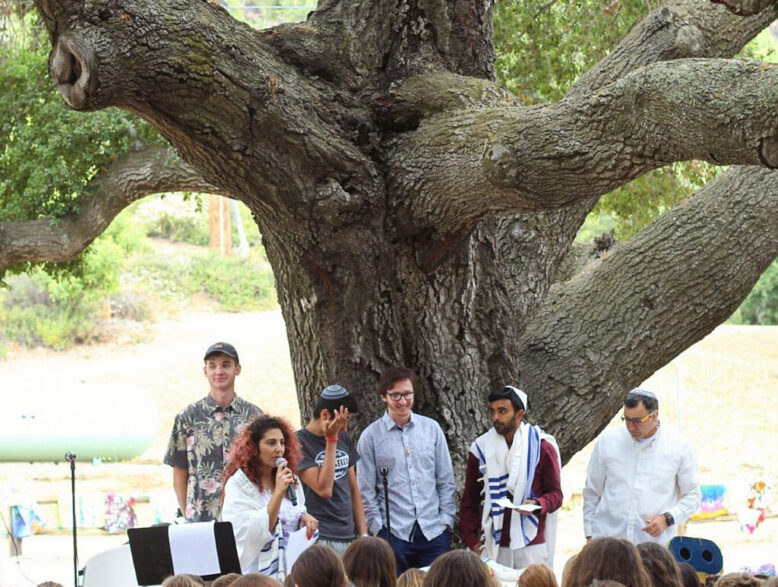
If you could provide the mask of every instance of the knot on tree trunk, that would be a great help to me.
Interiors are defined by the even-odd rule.
[[[702,32],[697,26],[691,25],[684,25],[679,27],[676,33],[676,44],[679,54],[691,57],[700,56],[704,55],[704,51],[705,47],[702,41],[704,37]]]
[[[764,165],[770,168],[774,168],[778,167],[778,137],[767,137],[760,140],[759,153],[760,158]]]
[[[491,182],[497,186],[510,188],[515,187],[519,180],[519,167],[517,163],[517,157],[514,149],[510,146],[498,143],[495,143],[488,147],[482,160],[486,172]]]
[[[94,52],[81,46],[77,41],[63,35],[58,41],[52,52],[50,63],[51,74],[57,85],[58,91],[67,104],[72,108],[78,110],[84,110],[89,104],[91,95],[95,86],[94,66],[95,58]]]

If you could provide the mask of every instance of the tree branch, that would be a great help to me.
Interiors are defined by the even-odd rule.
[[[374,166],[356,145],[354,140],[371,115],[356,99],[321,80],[312,80],[283,61],[256,30],[231,18],[226,11],[205,1],[170,0],[161,11],[156,0],[130,0],[120,3],[104,0],[86,3],[69,0],[35,0],[54,39],[50,68],[61,95],[70,106],[83,111],[115,105],[128,109],[150,121],[207,180],[251,200],[270,214],[309,214],[313,202],[326,198],[341,206],[359,205],[375,191],[378,175]]]
[[[724,321],[748,294],[755,282],[778,254],[778,172],[752,167],[732,170],[713,181],[632,239],[605,255],[602,262],[570,280],[554,285],[520,342],[522,382],[531,389],[545,390],[542,417],[556,431],[563,453],[597,435],[617,409],[626,390],[637,385]],[[570,415],[563,423],[558,414]]]
[[[717,164],[740,164],[778,166],[778,114],[774,109],[774,88],[778,86],[778,66],[741,61],[691,59],[657,63],[634,72],[587,98],[566,98],[553,106],[524,108],[512,106],[454,112],[424,120],[417,130],[397,139],[391,158],[390,193],[398,194],[396,206],[406,227],[432,222],[442,233],[469,227],[482,217],[553,209],[601,195],[649,171],[680,160],[701,159]]]
[[[770,10],[766,10],[747,18],[740,18],[719,7],[697,0],[672,0],[649,14],[641,21],[635,25],[613,51],[579,78],[568,93],[569,97],[589,95],[598,89],[621,78],[630,72],[656,62],[687,58],[732,58],[752,39],[775,19],[775,13]]]
[[[775,0],[711,0],[712,3],[717,4],[721,4],[734,14],[741,16],[750,16],[758,13],[775,4]]]
[[[24,261],[64,261],[76,256],[107,228],[116,215],[131,203],[150,194],[180,190],[219,193],[217,188],[204,180],[192,167],[180,160],[171,148],[151,147],[138,151],[128,152],[91,180],[82,194],[78,213],[58,220],[42,219],[23,222],[0,222],[0,270]]]

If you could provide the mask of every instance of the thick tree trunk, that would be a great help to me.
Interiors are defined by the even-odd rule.
[[[578,227],[602,193],[669,162],[694,158],[770,167],[778,165],[778,119],[773,105],[777,68],[723,61],[770,22],[764,12],[744,19],[700,0],[676,0],[653,14],[559,103],[545,108],[525,108],[494,83],[490,0],[322,0],[307,22],[256,33],[208,2],[140,0],[36,0],[53,39],[52,73],[67,104],[82,110],[118,105],[138,113],[157,126],[192,166],[221,193],[241,199],[251,208],[263,234],[287,327],[298,394],[305,418],[321,387],[337,380],[360,397],[359,429],[384,409],[375,392],[381,370],[398,363],[418,369],[417,410],[437,417],[446,432],[456,464],[462,466],[469,442],[486,427],[486,394],[495,387],[517,382],[530,393],[530,412],[560,438],[565,461],[592,438],[612,416],[623,394],[717,325],[738,303],[778,251],[774,173],[760,169],[735,172],[663,219],[593,269],[565,280],[557,279]]]

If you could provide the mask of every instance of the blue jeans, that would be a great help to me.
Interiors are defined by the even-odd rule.
[[[429,566],[436,558],[450,550],[450,534],[447,529],[437,537],[427,540],[416,522],[410,534],[409,542],[392,535],[390,544],[395,555],[397,571],[398,576],[408,568],[420,568]],[[380,538],[387,539],[386,528],[382,528],[379,533]]]

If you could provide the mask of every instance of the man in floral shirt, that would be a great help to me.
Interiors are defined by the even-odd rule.
[[[223,342],[217,342],[209,347],[204,357],[204,373],[210,385],[210,392],[208,396],[188,406],[176,416],[164,462],[173,467],[173,484],[179,506],[188,522],[198,522],[214,520],[218,517],[221,497],[221,475],[228,457],[229,448],[234,436],[261,412],[258,407],[238,397],[235,393],[235,378],[241,371],[238,354],[233,345]]]

